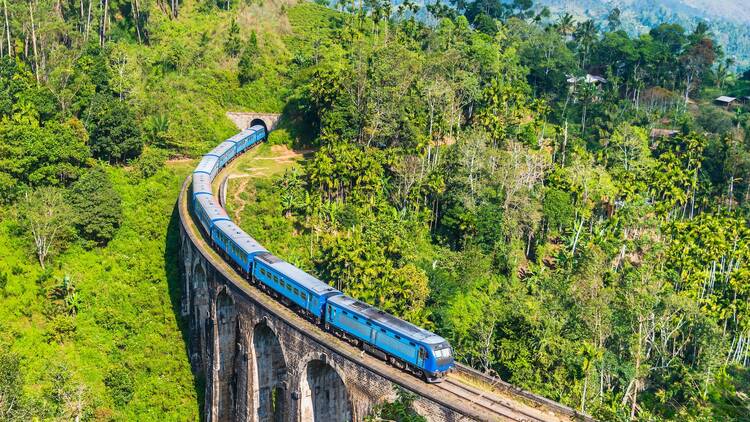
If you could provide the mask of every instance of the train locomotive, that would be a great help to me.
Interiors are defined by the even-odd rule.
[[[204,156],[192,175],[191,205],[193,212],[214,248],[250,283],[255,285],[283,304],[314,323],[318,328],[329,332],[351,343],[401,369],[432,383],[441,381],[454,365],[452,349],[444,338],[365,303],[352,298],[293,265],[272,254],[234,223],[212,193],[212,181],[221,169],[239,155],[263,141],[267,134],[264,125],[255,125],[226,140]]]

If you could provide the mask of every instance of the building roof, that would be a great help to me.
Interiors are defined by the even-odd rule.
[[[607,79],[597,75],[587,74],[581,77],[569,76],[567,82],[572,84],[580,82],[593,83],[608,83]]]
[[[670,137],[675,135],[680,132],[678,130],[670,129],[657,128],[653,128],[650,133],[650,137],[653,138],[666,137]]]
[[[736,98],[734,97],[725,96],[721,96],[715,99],[716,102],[730,103],[736,100]]]

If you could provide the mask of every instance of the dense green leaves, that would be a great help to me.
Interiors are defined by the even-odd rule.
[[[140,129],[136,122],[132,111],[123,101],[104,94],[98,94],[93,100],[85,115],[85,121],[90,137],[89,143],[93,156],[111,163],[121,163],[137,157],[141,152],[143,144]]]
[[[89,170],[77,181],[71,187],[68,197],[75,214],[75,223],[82,237],[98,244],[103,245],[113,238],[122,220],[121,197],[115,189],[106,171],[101,168],[94,168]]]

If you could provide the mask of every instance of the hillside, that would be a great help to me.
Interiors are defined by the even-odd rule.
[[[662,0],[658,1],[648,0],[537,0],[538,6],[548,6],[554,14],[568,12],[580,18],[593,18],[603,23],[609,12],[616,7],[622,11],[622,26],[631,33],[647,32],[649,28],[664,22],[678,23],[688,28],[693,28],[698,21],[705,20],[710,26],[718,41],[723,45],[728,56],[735,57],[740,68],[750,67],[750,9],[746,0]]]

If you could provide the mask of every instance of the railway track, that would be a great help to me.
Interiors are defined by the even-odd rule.
[[[518,388],[498,378],[492,377],[467,366],[458,364],[443,382],[438,384],[427,384],[369,355],[362,355],[359,350],[337,339],[330,334],[312,328],[303,332],[326,347],[330,347],[346,358],[367,366],[370,370],[419,395],[469,416],[472,420],[485,421],[549,422],[570,421],[595,422],[592,418],[553,401]],[[261,302],[280,317],[292,322],[293,326],[305,326],[309,323],[246,283],[233,267],[225,262],[209,247],[188,210],[187,199],[187,190],[190,184],[190,178],[184,183],[179,205],[181,217],[186,229],[206,258],[240,289]],[[226,183],[216,183],[214,189],[225,195]],[[230,165],[222,172],[227,174],[234,165]]]

